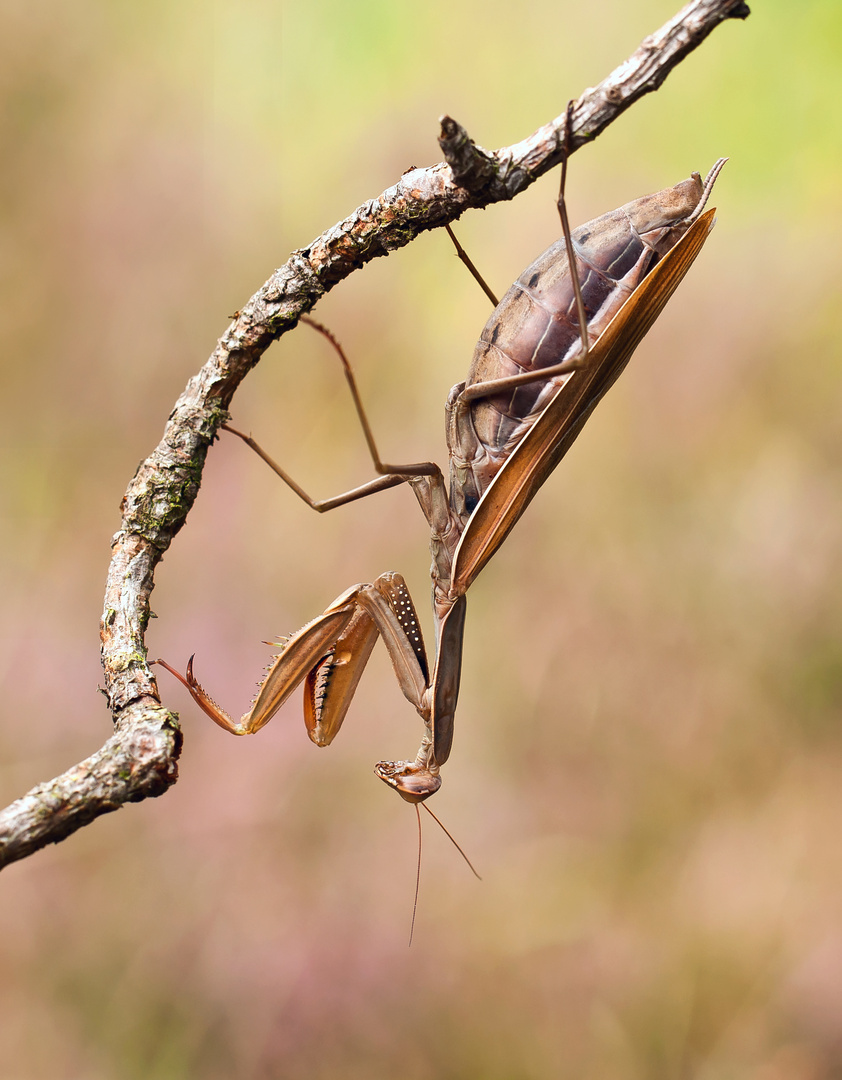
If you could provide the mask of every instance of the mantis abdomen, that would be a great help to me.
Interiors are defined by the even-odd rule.
[[[675,247],[701,213],[720,167],[714,167],[704,184],[698,172],[671,188],[634,200],[575,229],[571,235],[587,325],[589,347],[593,350],[607,325],[666,253]],[[579,314],[564,238],[551,245],[518,277],[490,317],[477,344],[465,384],[467,388],[572,362],[582,352]],[[453,465],[460,469],[460,484],[450,486],[453,494],[465,501],[453,510],[469,515],[500,468],[504,465],[549,401],[568,380],[582,378],[571,371],[524,383],[472,400],[452,426]],[[594,405],[611,384],[600,386]]]

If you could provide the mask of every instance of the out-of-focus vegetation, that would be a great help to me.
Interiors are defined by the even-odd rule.
[[[842,414],[839,100],[842,95],[842,11],[837,0],[758,0],[749,21],[724,25],[653,94],[573,159],[568,195],[580,222],[731,155],[716,192],[720,223],[702,257],[616,388],[472,593],[457,740],[436,807],[485,875],[477,884],[441,836],[428,829],[416,942],[406,951],[415,859],[414,815],[370,774],[375,760],[413,754],[420,732],[383,655],[375,656],[337,744],[318,753],[305,737],[297,701],[255,740],[234,741],[207,722],[172,681],[161,684],[186,729],[180,782],[165,798],[125,809],[0,875],[0,1072],[5,1080],[364,1078],[823,1080],[842,1075]],[[69,766],[101,744],[110,723],[98,694],[97,620],[118,501],[136,464],[156,443],[169,408],[235,310],[289,254],[409,168],[439,159],[436,117],[447,110],[489,148],[520,139],[614,67],[676,10],[668,0],[520,4],[307,0],[120,3],[4,0],[0,44],[2,390],[2,803]],[[297,628],[349,584],[398,568],[419,598],[428,588],[425,526],[410,494],[400,489],[319,518],[297,502],[243,447],[223,439],[212,452],[198,504],[159,573],[150,650],[180,665],[195,650],[198,673],[233,712],[246,701],[268,651],[259,641]],[[353,356],[385,456],[443,461],[442,408],[448,388],[463,376],[488,305],[438,232],[355,276],[317,308]],[[369,478],[370,466],[332,354],[304,329],[275,346],[235,401],[234,414],[313,492],[327,495]],[[513,203],[466,216],[459,236],[499,291],[558,233],[553,175]]]

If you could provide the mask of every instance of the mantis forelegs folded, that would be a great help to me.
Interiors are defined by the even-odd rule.
[[[375,769],[377,775],[410,801],[422,801],[440,787],[439,768],[449,753],[459,680],[465,600],[460,597],[443,622],[435,672],[431,683],[423,639],[415,608],[402,575],[387,571],[370,584],[356,584],[337,597],[326,610],[283,643],[248,712],[237,723],[208,695],[193,674],[192,656],[184,678],[163,660],[156,661],[182,681],[200,708],[220,726],[235,735],[253,734],[266,725],[296,687],[303,682],[305,723],[311,740],[321,746],[329,745],[339,730],[378,636],[383,638],[402,691],[424,721],[425,733],[415,762],[380,762]]]

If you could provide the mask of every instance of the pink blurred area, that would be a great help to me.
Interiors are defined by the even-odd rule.
[[[339,739],[324,751],[308,743],[296,700],[256,739],[233,740],[199,714],[180,687],[161,674],[163,700],[181,713],[185,739],[178,784],[162,798],[125,808],[0,875],[0,1076],[5,1080],[494,1078],[830,1080],[842,1071],[842,658],[839,153],[820,105],[842,93],[842,19],[833,0],[773,1],[718,31],[667,82],[570,163],[569,204],[579,222],[732,156],[715,192],[720,221],[700,260],[571,453],[471,592],[456,744],[434,807],[484,875],[478,884],[438,831],[427,826],[415,944],[407,951],[416,858],[414,814],[372,776],[376,760],[413,755],[421,732],[381,650],[375,653]],[[437,116],[449,111],[489,148],[521,139],[610,71],[676,10],[669,2],[522,5],[517,13],[476,2],[411,7],[381,1],[24,4],[9,0],[0,13],[0,300],[3,331],[0,798],[5,804],[96,750],[111,723],[100,695],[97,626],[118,502],[136,466],[157,443],[171,406],[237,309],[288,256],[410,167],[438,160]],[[260,641],[295,630],[349,585],[393,568],[404,574],[426,619],[427,530],[410,494],[399,489],[317,518],[242,447],[224,438],[211,451],[199,500],[158,573],[149,651],[181,666],[190,654],[214,697],[238,714],[271,653]],[[383,452],[390,460],[444,460],[443,400],[464,374],[488,304],[437,232],[352,277],[317,307],[352,356]],[[315,495],[329,495],[370,478],[369,461],[332,353],[304,328],[272,348],[234,401],[233,415]],[[458,234],[498,292],[558,233],[553,176],[511,204],[464,217]]]

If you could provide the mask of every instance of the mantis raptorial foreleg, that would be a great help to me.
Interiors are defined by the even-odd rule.
[[[299,684],[305,683],[305,723],[312,742],[325,747],[336,736],[378,636],[382,636],[403,693],[430,729],[433,711],[443,712],[445,705],[431,691],[427,658],[417,615],[403,577],[390,571],[369,584],[356,585],[344,592],[320,615],[283,643],[263,682],[249,711],[237,723],[208,695],[194,675],[192,656],[184,677],[163,660],[157,661],[184,684],[199,707],[222,728],[236,735],[250,735],[264,727]],[[437,772],[427,778],[427,786],[439,787]],[[391,777],[396,763],[383,763]],[[445,681],[452,685],[454,674],[448,671]],[[432,730],[427,743],[433,745]],[[454,631],[459,623],[458,616],[454,621]]]

